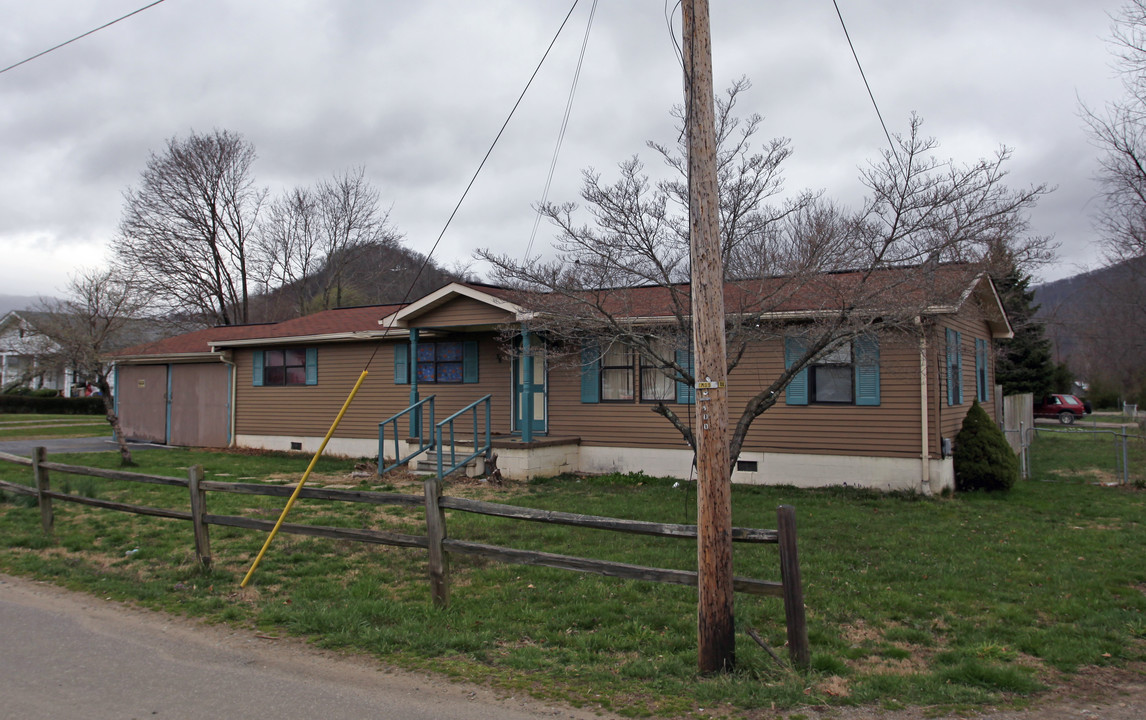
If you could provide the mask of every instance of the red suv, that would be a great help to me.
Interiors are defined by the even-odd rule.
[[[1033,413],[1036,418],[1058,418],[1063,425],[1072,425],[1077,418],[1081,418],[1087,413],[1082,401],[1074,395],[1060,394],[1053,394],[1045,397],[1042,403],[1034,404]]]

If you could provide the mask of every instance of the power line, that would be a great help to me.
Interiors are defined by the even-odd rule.
[[[166,1],[167,0],[156,0],[147,5],[91,30],[18,62],[0,70],[0,74],[4,73],[63,47],[115,24],[121,21]]]
[[[674,56],[683,71],[683,51],[675,33],[675,28],[672,21],[676,11],[681,8],[681,2],[678,0],[670,10],[668,6],[668,0],[665,0],[664,9],[665,20],[674,50]]]
[[[552,49],[580,0],[575,0],[569,10],[502,125],[449,216],[431,248],[410,283],[399,305],[400,307],[406,305],[416,283],[425,269],[469,192],[493,151]],[[382,345],[379,341],[366,365],[367,370]],[[390,325],[384,332],[388,332],[392,328],[396,313],[393,313]]]
[[[547,201],[559,154],[568,126],[576,90],[578,83],[597,6],[599,0],[594,0],[590,13],[572,83],[570,89],[566,107],[544,188],[542,197],[528,243],[522,259],[527,261],[536,237],[542,215],[541,209]]]
[[[846,38],[864,83],[878,118],[889,144],[891,151],[897,162],[901,162],[898,155],[895,144],[887,128],[859,58],[847,28],[838,4],[837,0],[832,0]]]

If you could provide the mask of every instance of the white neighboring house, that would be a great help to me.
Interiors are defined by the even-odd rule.
[[[0,318],[0,393],[21,386],[31,389],[51,389],[59,391],[65,398],[84,395],[84,385],[77,385],[74,371],[70,368],[60,369],[53,363],[48,363],[43,360],[55,348],[54,344],[37,331],[37,323],[48,315],[40,311],[18,310],[9,312]]]

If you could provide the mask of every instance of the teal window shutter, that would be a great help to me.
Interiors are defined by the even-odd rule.
[[[947,396],[949,405],[963,404],[962,371],[961,342],[961,334],[949,328],[946,331]]]
[[[963,366],[962,357],[961,332],[954,332],[955,342],[955,354],[957,379],[957,400],[959,404],[964,404],[963,379]]]
[[[394,345],[394,384],[409,384],[409,343],[399,343]]]
[[[311,348],[306,348],[305,355],[305,385],[318,385],[317,355],[317,348]]]
[[[264,351],[260,350],[253,351],[253,367],[252,372],[253,386],[264,386]]]
[[[792,378],[785,391],[787,405],[808,405],[808,374],[806,366]],[[791,368],[806,352],[806,344],[803,338],[791,337],[785,337],[785,369]]]
[[[479,383],[479,354],[477,341],[465,341],[463,347],[463,383]]]
[[[679,381],[676,384],[677,403],[684,404],[695,404],[695,386]],[[676,363],[686,369],[690,375],[694,375],[694,363],[692,351],[676,350],[675,355]]]
[[[594,345],[584,346],[581,352],[581,403],[600,403],[600,376],[601,358],[598,348]]]
[[[864,335],[856,338],[854,345],[855,404],[863,406],[878,406],[880,402],[880,370],[878,338],[874,335]]]
[[[976,337],[975,342],[975,367],[976,389],[976,399],[981,402],[985,401],[984,395],[983,378],[983,365],[982,340]]]
[[[991,344],[990,339],[983,339],[983,402],[990,402],[991,383],[990,368],[990,356]]]
[[[954,375],[953,370],[954,360],[954,343],[953,339],[954,331],[948,328],[946,331],[946,367],[947,389],[947,401],[949,406],[955,404],[955,387],[952,381]]]

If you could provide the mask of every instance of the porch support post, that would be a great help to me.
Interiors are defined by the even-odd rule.
[[[412,327],[409,331],[409,355],[408,364],[410,376],[410,387],[409,403],[412,407],[419,400],[417,367],[417,354],[419,335],[419,330]],[[410,412],[410,437],[420,437],[421,429],[421,412]]]
[[[531,442],[534,411],[533,397],[534,367],[531,349],[531,333],[524,329],[522,339],[522,395],[521,399],[522,433],[522,442]]]

